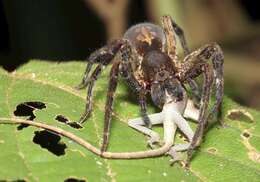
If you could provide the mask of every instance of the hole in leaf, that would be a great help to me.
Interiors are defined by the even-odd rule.
[[[76,122],[70,122],[66,124],[68,124],[68,125],[76,129],[79,129],[83,127],[78,123]]]
[[[65,154],[65,150],[67,147],[65,143],[60,142],[61,138],[59,135],[52,133],[46,130],[42,130],[44,131],[34,131],[35,135],[33,139],[33,142],[41,146],[41,147],[46,149],[52,153],[58,156],[63,155]]]
[[[212,147],[210,148],[208,148],[207,151],[212,154],[216,154],[217,153],[217,149]]]
[[[69,121],[65,116],[61,115],[57,115],[55,119],[60,122],[65,123],[65,124],[69,122]]]
[[[64,182],[85,182],[87,181],[83,179],[79,179],[71,177],[72,178],[65,179]]]
[[[76,129],[79,129],[83,127],[77,122],[73,122],[69,120],[69,119],[62,115],[57,115],[55,119],[60,122],[65,124]]]
[[[254,117],[248,112],[242,109],[235,109],[233,110],[229,110],[228,113],[228,118],[232,120],[244,121],[245,122],[250,123],[254,122]]]
[[[245,138],[249,138],[251,136],[250,133],[246,132],[242,132],[244,133],[242,134]]]
[[[33,112],[34,112],[34,110],[38,109],[42,109],[46,108],[46,107],[45,103],[37,101],[33,101],[35,102],[24,102],[16,106],[16,110],[14,111],[14,115],[17,116],[30,116],[26,119],[33,121],[35,118],[36,117]],[[17,130],[22,130],[22,129],[27,127],[30,125],[24,124],[20,124],[17,128]]]

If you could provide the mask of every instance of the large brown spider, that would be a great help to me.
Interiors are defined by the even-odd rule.
[[[184,107],[178,111],[182,116],[187,103],[186,90],[184,84],[189,84],[196,100],[200,99],[199,107],[198,126],[194,134],[188,131],[182,131],[186,135],[190,135],[189,139],[191,143],[188,147],[188,162],[191,158],[193,149],[200,144],[208,119],[215,113],[220,112],[223,96],[223,88],[224,84],[223,75],[223,61],[224,57],[221,49],[218,44],[214,43],[208,44],[191,53],[188,49],[182,29],[172,20],[170,16],[162,16],[162,27],[149,23],[142,23],[134,26],[127,30],[122,39],[116,40],[101,48],[92,53],[89,57],[85,73],[81,83],[77,88],[79,89],[87,87],[86,109],[78,122],[82,123],[88,118],[92,110],[92,90],[96,80],[101,73],[103,68],[112,63],[108,88],[104,122],[103,143],[101,149],[101,153],[107,150],[111,120],[112,108],[119,75],[126,80],[129,86],[138,94],[138,98],[141,111],[142,121],[132,122],[129,125],[151,137],[150,145],[157,141],[147,129],[157,122],[152,118],[156,116],[148,116],[146,112],[146,95],[150,94],[154,104],[161,108],[167,103],[171,102],[176,103],[184,103]],[[216,100],[210,113],[208,111],[208,106],[213,83],[216,85]],[[177,56],[175,34],[177,35],[184,51],[185,58],[181,61]],[[199,76],[202,73],[204,78],[201,97],[196,83],[193,79]],[[93,65],[96,63],[96,67],[90,76],[89,75]],[[187,129],[188,126],[177,126],[183,130]],[[170,101],[167,99],[169,95]],[[141,126],[146,125],[147,127]]]

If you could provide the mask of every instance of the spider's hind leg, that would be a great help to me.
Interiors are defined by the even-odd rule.
[[[89,82],[89,74],[91,70],[94,63],[89,61],[87,64],[87,66],[84,73],[81,83],[76,86],[75,85],[75,89],[80,90],[86,88]]]
[[[187,153],[188,154],[187,159],[186,165],[188,165],[190,160],[191,160],[193,150],[198,146],[199,146],[202,140],[203,134],[208,122],[207,113],[208,106],[210,98],[211,87],[212,85],[213,77],[212,73],[211,73],[208,65],[207,64],[203,67],[204,73],[204,81],[203,85],[202,96],[200,106],[200,112],[199,114],[198,125],[194,135],[192,139],[192,141]]]
[[[200,113],[198,121],[198,126],[193,138],[191,145],[188,151],[187,165],[190,160],[192,156],[192,152],[194,148],[200,145],[204,133],[205,127],[206,129],[208,119],[215,113],[218,113],[220,110],[223,98],[223,88],[224,84],[223,73],[223,66],[224,58],[223,53],[220,47],[215,43],[209,44],[204,46],[196,51],[195,51],[186,57],[182,67],[184,68],[180,74],[183,81],[189,78],[193,78],[197,77],[201,73],[203,73],[204,79],[201,102],[200,105]],[[213,78],[216,85],[216,102],[214,103],[212,111],[208,115],[207,111],[211,92],[211,87],[213,83]],[[208,59],[212,61],[213,67],[208,63]]]

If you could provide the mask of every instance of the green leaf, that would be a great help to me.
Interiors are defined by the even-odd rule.
[[[212,125],[205,137],[201,146],[196,152],[192,161],[190,170],[185,170],[180,164],[170,165],[168,156],[147,159],[131,160],[107,160],[93,154],[67,138],[61,137],[56,145],[66,147],[63,155],[57,155],[35,143],[35,136],[41,129],[30,126],[17,131],[17,125],[0,124],[0,180],[53,181],[63,181],[69,178],[90,181],[227,181],[260,181],[260,112],[240,106],[226,97],[224,103],[224,120],[230,126],[226,128],[220,128],[216,125]],[[72,121],[77,121],[84,110],[86,94],[84,90],[76,91],[73,87],[79,83],[85,68],[85,63],[74,62],[57,64],[39,61],[32,61],[11,74],[0,69],[0,117],[12,118],[18,104],[36,101],[45,103],[46,108],[34,110],[35,120],[44,122],[50,125],[59,127],[76,135],[88,141],[99,148],[103,129],[104,108],[108,79],[109,68],[107,68],[98,81],[94,90],[94,112],[82,129],[76,129],[55,120],[57,115],[64,115]],[[139,108],[135,99],[135,95],[130,92],[123,82],[120,82],[116,95],[109,151],[115,151],[119,152],[128,151],[148,150],[146,143],[146,137],[127,126],[127,120],[139,116]],[[149,113],[157,111],[150,104]],[[162,134],[162,130],[159,126],[156,130]]]

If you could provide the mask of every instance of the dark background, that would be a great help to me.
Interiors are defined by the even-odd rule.
[[[216,41],[223,47],[226,58],[225,61],[225,78],[226,82],[225,89],[226,94],[242,104],[260,109],[260,6],[257,5],[257,1],[249,0],[225,1],[212,0],[180,1],[175,1],[168,6],[169,0],[157,1],[157,6],[154,0],[133,0],[129,2],[126,15],[126,28],[139,22],[149,21],[158,23],[161,15],[168,11],[184,29],[190,45],[194,49],[202,45],[207,42]],[[106,27],[103,20],[98,15],[93,7],[88,5],[88,0],[0,0],[0,65],[8,71],[12,71],[22,64],[27,62],[31,59],[35,59],[51,61],[56,61],[85,60],[89,53],[105,44],[109,39],[106,34]],[[177,10],[172,15],[172,10]]]
[[[69,0],[8,0],[4,1],[0,1],[0,56],[5,57],[0,59],[0,64],[6,69],[11,71],[21,64],[26,62],[30,59],[40,59],[56,61],[81,60],[85,59],[89,53],[106,43],[105,28],[101,21],[90,8],[81,1],[77,0],[73,1]],[[133,1],[130,5],[130,9],[132,10],[129,15],[129,26],[138,22],[148,21],[145,10],[143,1]]]

